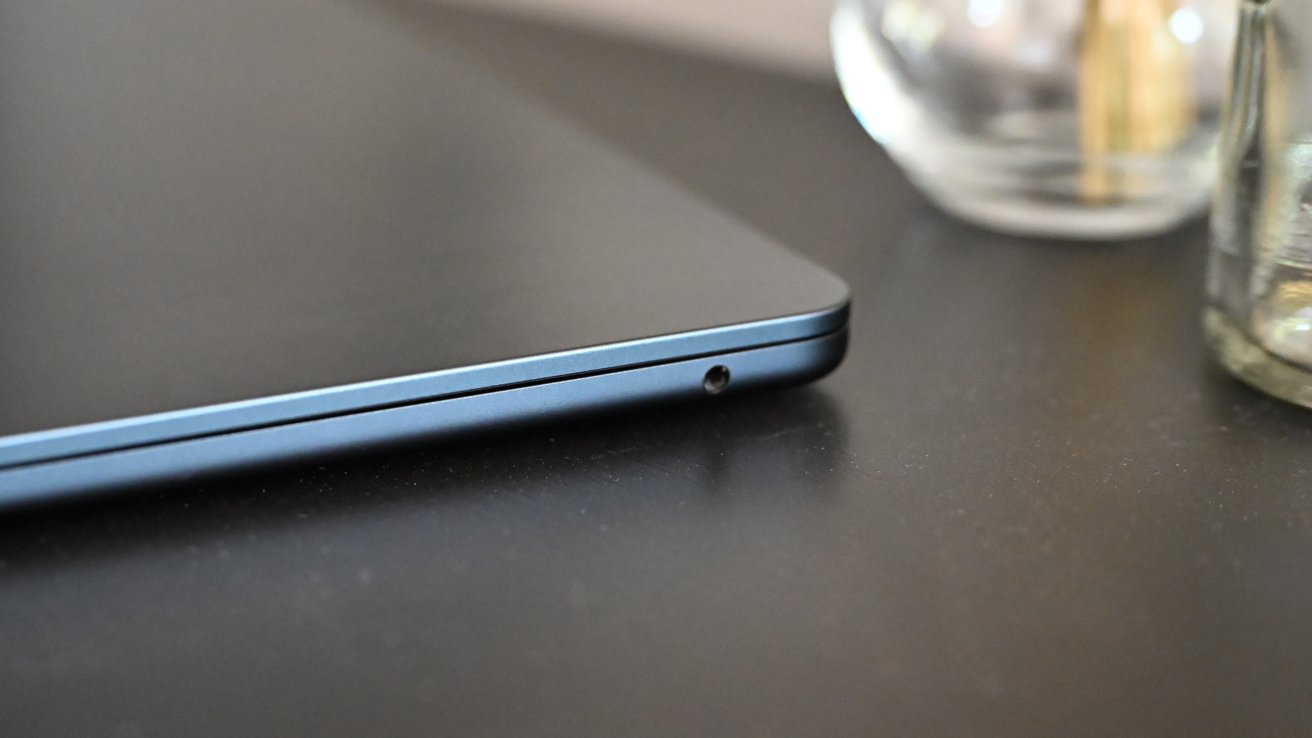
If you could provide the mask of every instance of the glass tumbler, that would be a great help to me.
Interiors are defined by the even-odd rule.
[[[1221,142],[1219,172],[1212,218],[1212,239],[1208,280],[1209,305],[1205,320],[1208,337],[1221,362],[1238,377],[1278,397],[1312,407],[1312,0],[1244,0],[1241,10],[1230,97]]]
[[[961,217],[1004,231],[1087,239],[1130,237],[1166,230],[1203,210],[1210,196],[1216,143],[1239,0],[840,0],[830,28],[836,67],[846,98],[862,124],[933,201]]]

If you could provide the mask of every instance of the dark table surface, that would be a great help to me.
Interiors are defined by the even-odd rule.
[[[1209,364],[1198,327],[1206,231],[1200,223],[1163,238],[1116,245],[1079,245],[999,237],[950,220],[925,204],[853,122],[835,88],[518,20],[406,6],[442,42],[685,186],[845,276],[855,295],[853,346],[843,368],[811,388],[676,408],[657,409],[4,517],[0,529],[0,734],[17,735],[1190,735],[1305,735],[1312,726],[1312,416],[1239,386]]]

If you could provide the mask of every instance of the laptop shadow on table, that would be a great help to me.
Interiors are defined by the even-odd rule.
[[[569,506],[572,493],[604,484],[607,496],[632,496],[635,505],[699,503],[721,507],[748,495],[757,504],[763,495],[825,494],[826,474],[846,456],[846,426],[840,406],[822,388],[810,387],[713,400],[672,403],[478,433],[461,439],[408,442],[385,449],[286,465],[263,471],[211,476],[197,482],[164,484],[0,512],[0,580],[8,574],[146,548],[198,545],[224,533],[280,530],[327,519],[383,516],[408,508],[440,516],[442,505],[509,494]]]

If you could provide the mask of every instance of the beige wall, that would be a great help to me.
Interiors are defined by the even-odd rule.
[[[451,0],[460,4],[522,12],[584,25],[737,59],[751,63],[811,76],[829,75],[830,67],[827,40],[827,26],[832,0]]]

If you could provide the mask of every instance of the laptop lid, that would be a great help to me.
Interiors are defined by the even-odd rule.
[[[467,69],[384,3],[325,0],[72,0],[7,6],[0,14],[0,365],[0,467],[121,445],[285,421],[590,371],[819,335],[842,325],[843,283]]]

